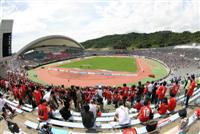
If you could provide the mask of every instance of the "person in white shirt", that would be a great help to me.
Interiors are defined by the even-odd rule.
[[[43,99],[45,99],[48,103],[50,100],[51,95],[50,97],[51,94],[51,88],[49,86],[46,91],[47,91],[43,97]]]
[[[148,91],[151,95],[153,87],[154,83],[153,80],[148,86]]]
[[[102,86],[98,86],[97,95],[101,97],[102,99],[103,97],[103,95]]]
[[[119,121],[119,125],[126,125],[130,124],[130,120],[131,122],[129,115],[128,108],[124,106],[122,101],[120,101],[119,104],[119,106],[116,110],[114,120],[117,121],[118,120]]]
[[[43,97],[43,99],[45,99],[48,103],[50,101],[50,97],[51,91],[47,92]]]
[[[99,110],[99,107],[95,104],[95,100],[91,100],[89,105],[90,109],[89,111],[93,112],[94,116],[95,119],[97,115],[97,111]]]

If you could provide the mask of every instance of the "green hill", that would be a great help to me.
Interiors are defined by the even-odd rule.
[[[180,33],[173,32],[169,31],[158,31],[160,32],[148,33],[150,34],[144,33],[135,33],[121,34],[109,35],[95,39],[89,40],[81,43],[86,49],[93,48],[102,48],[119,49],[123,49],[142,48],[161,47],[178,45],[181,44],[191,43],[195,42],[196,43],[200,43],[200,31],[192,33],[187,31]]]

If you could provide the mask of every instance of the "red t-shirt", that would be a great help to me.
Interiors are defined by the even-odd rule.
[[[107,94],[107,98],[109,101],[112,100],[112,95],[110,91],[108,91]]]
[[[21,87],[22,91],[21,94],[22,98],[24,98],[26,94],[27,90],[27,89],[26,85],[22,84]]]
[[[19,98],[19,91],[15,86],[13,90],[13,94],[15,97],[16,98],[20,99]]]
[[[151,108],[147,106],[142,106],[144,107],[141,107],[139,114],[139,118],[140,122],[145,122],[149,120],[150,113],[152,112]]]
[[[158,112],[161,116],[162,115],[166,114],[168,107],[168,105],[167,104],[161,103],[159,107]]]
[[[85,96],[85,100],[86,102],[90,102],[91,98],[91,96],[88,92]]]
[[[189,87],[187,94],[188,96],[192,96],[194,89],[196,85],[195,80],[192,80],[192,81]]]
[[[141,109],[142,105],[140,102],[138,102],[132,107],[138,110],[139,111]]]
[[[128,97],[129,89],[128,87],[124,87],[122,88],[123,94],[124,97]]]
[[[33,94],[35,98],[36,103],[39,105],[41,98],[42,100],[42,96],[40,92],[40,91],[35,90],[33,93]]]
[[[180,87],[180,85],[176,84],[174,84],[171,90],[172,94],[176,95]]]
[[[5,80],[1,80],[1,87],[4,88],[5,86]]]
[[[145,86],[143,93],[144,94],[146,94],[148,92],[148,88],[146,87]]]
[[[156,92],[157,95],[159,100],[162,100],[165,96],[166,90],[167,90],[165,86],[159,86]]]
[[[130,92],[129,96],[132,97],[136,96],[135,95],[135,91],[133,90],[131,91]]]
[[[199,108],[195,111],[197,116],[199,119],[200,117],[200,108]]]
[[[118,93],[118,97],[119,101],[122,101],[123,100],[123,96],[119,94]]]
[[[172,110],[173,112],[176,107],[176,99],[177,98],[173,97],[169,99],[171,100],[168,101],[168,111],[170,111],[171,112]]]
[[[48,109],[46,105],[47,104],[40,104],[38,107],[38,115],[40,119],[40,120],[44,121],[48,120]]]
[[[18,91],[20,92],[18,92],[19,94],[19,99],[23,99],[24,95],[24,92],[22,88],[20,87]]]
[[[115,94],[114,92],[113,97],[114,102],[115,101],[119,101],[118,98],[118,94]]]

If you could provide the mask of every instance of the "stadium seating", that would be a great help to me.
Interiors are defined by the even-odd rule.
[[[53,119],[50,119],[46,121],[46,123],[58,126],[72,128],[84,128],[83,124],[80,122],[81,123],[75,122],[71,122],[61,121]],[[168,119],[160,120],[158,123],[158,128],[165,126],[165,125],[178,119],[179,117],[178,113],[177,113],[173,115],[167,118]],[[122,126],[121,126],[116,122],[112,122],[110,123],[102,123],[100,127],[101,129],[105,129],[122,128]],[[146,128],[144,127],[140,128],[136,128],[136,129],[138,133],[138,134],[142,134],[147,132]],[[190,103],[195,100],[199,97],[200,97],[200,92],[199,92],[193,96],[189,101]],[[133,126],[140,123],[141,122],[137,119],[138,120],[131,120],[131,124],[127,126]],[[154,119],[161,117],[161,115],[157,114],[155,114]],[[27,122],[31,122],[30,121],[26,121],[25,124],[26,126]]]
[[[165,134],[173,134],[171,133],[176,134],[177,134],[181,133],[181,129],[180,131],[179,126],[177,126],[164,133]],[[189,117],[189,121],[187,127],[188,129],[197,119],[197,117],[195,113],[193,114]]]
[[[11,105],[12,106],[17,107],[19,105],[15,103],[8,100],[4,98],[5,102]],[[23,106],[21,106],[21,109],[28,112],[31,112],[33,109]]]

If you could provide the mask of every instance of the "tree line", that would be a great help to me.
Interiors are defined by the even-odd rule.
[[[119,49],[125,49],[144,48],[149,48],[164,47],[177,45],[191,43],[200,43],[200,31],[199,31],[192,33],[188,31],[183,31],[185,32],[180,33],[169,31],[157,31],[159,32],[149,33],[134,33],[123,34],[107,35],[96,39],[88,40],[84,42],[80,43],[87,49],[92,48],[100,48]]]

